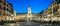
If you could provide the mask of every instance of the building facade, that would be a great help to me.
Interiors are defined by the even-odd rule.
[[[1,1],[0,4],[0,19],[3,19],[1,20],[5,19],[4,20],[7,19],[9,18],[7,17],[11,17],[12,14],[13,16],[13,10],[14,12],[13,8],[12,4],[11,4],[7,2],[4,1],[6,0],[0,0]]]
[[[45,19],[49,21],[50,20],[50,21],[60,21],[60,0],[55,0],[51,3],[51,5],[47,8],[47,10],[45,10],[41,15],[44,18],[44,21]],[[44,17],[44,15],[47,17]],[[46,14],[46,15],[45,14]]]

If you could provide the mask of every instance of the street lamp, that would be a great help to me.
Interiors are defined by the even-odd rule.
[[[14,16],[12,15],[11,15],[12,17]]]
[[[13,16],[15,15],[11,15],[11,20],[14,20],[14,17]]]
[[[50,13],[48,16],[50,17]]]

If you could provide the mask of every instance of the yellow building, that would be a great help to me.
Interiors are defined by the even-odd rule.
[[[48,12],[43,12],[42,14],[46,14],[47,13],[47,18],[48,18],[52,21],[60,21],[59,17],[60,19],[60,0],[54,0],[54,2],[48,7],[46,11]]]
[[[52,2],[50,6],[44,11],[40,14],[42,19],[42,20],[47,21],[60,21],[59,17],[60,19],[60,0],[54,0],[54,2]]]
[[[35,18],[39,18],[40,16],[40,14],[35,14],[31,13],[31,8],[32,7],[28,6],[28,10],[27,13],[17,13],[15,20],[22,20],[20,19],[25,20],[36,20],[34,19],[38,20]]]

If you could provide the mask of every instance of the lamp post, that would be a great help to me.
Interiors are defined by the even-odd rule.
[[[15,20],[13,19],[14,17],[13,16],[15,15],[11,15],[11,20]]]

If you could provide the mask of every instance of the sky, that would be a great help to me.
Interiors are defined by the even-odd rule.
[[[32,13],[40,13],[42,11],[47,9],[50,4],[51,6],[51,2],[53,2],[53,0],[5,0],[8,2],[12,4],[13,5],[13,9],[17,12],[15,13],[27,13],[28,9],[28,6],[32,7],[31,8]]]

